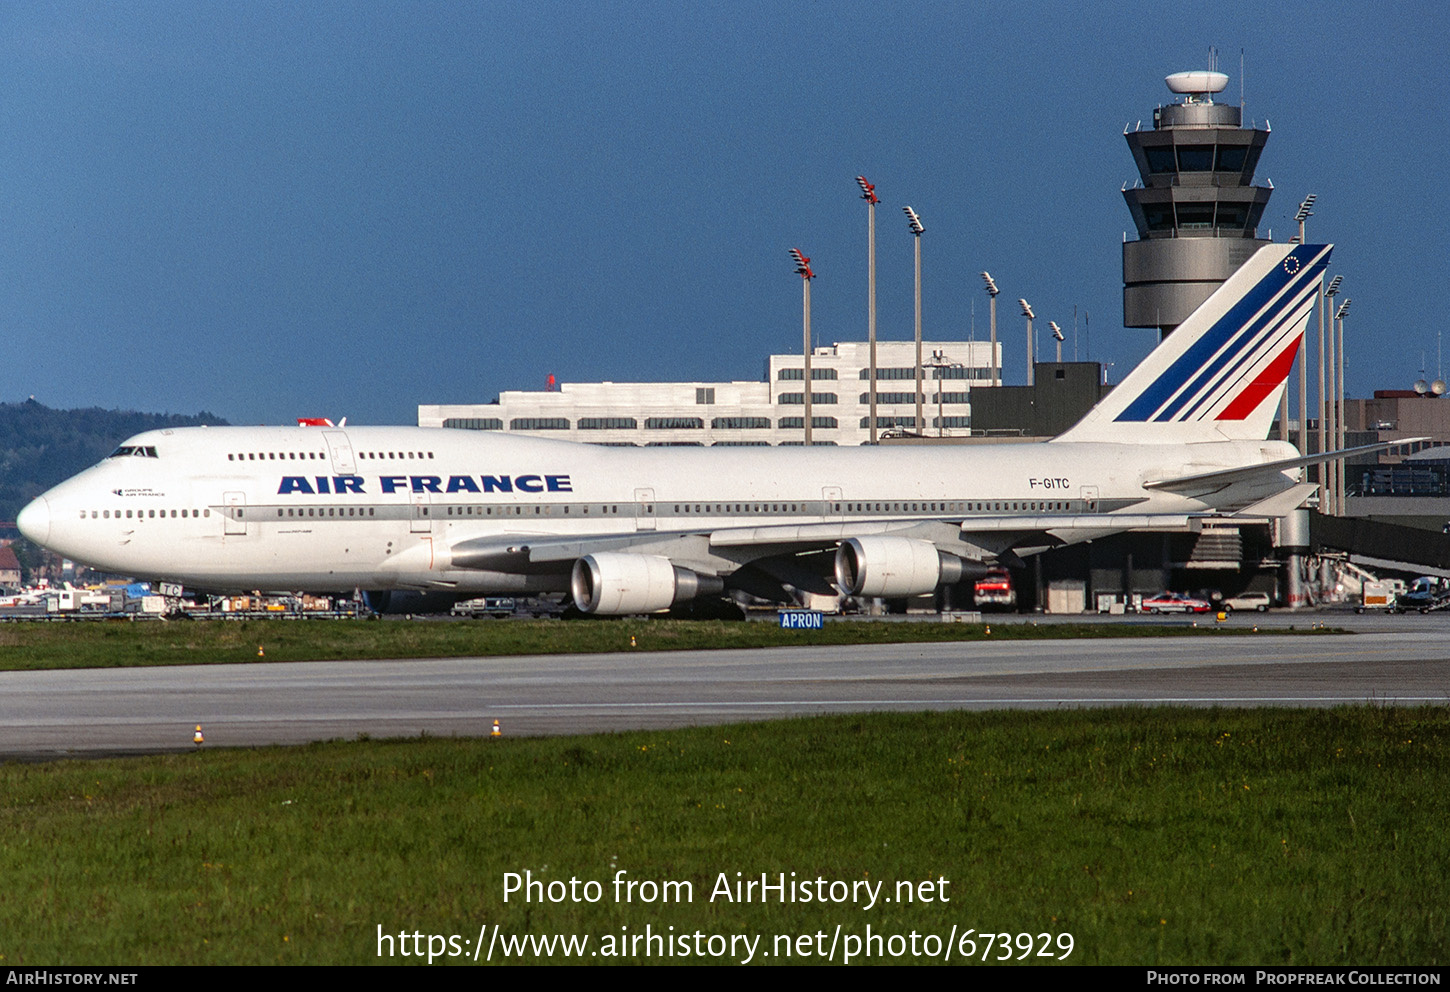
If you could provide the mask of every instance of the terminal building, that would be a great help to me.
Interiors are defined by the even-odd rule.
[[[419,405],[418,426],[498,431],[616,446],[742,446],[797,445],[804,443],[804,360],[802,355],[773,355],[768,358],[766,381],[646,383],[564,383],[555,391],[503,391],[491,404]],[[986,342],[957,341],[923,342],[922,425],[917,424],[918,399],[915,342],[877,342],[877,427],[880,432],[905,432],[956,438],[971,434],[971,391],[974,385],[988,385],[993,365],[990,346]],[[870,439],[869,346],[852,342],[816,348],[812,354],[812,444],[859,446]],[[1001,367],[999,346],[995,368]]]

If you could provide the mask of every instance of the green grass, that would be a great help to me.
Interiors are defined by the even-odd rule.
[[[828,621],[820,631],[783,630],[775,624],[653,619],[586,621],[411,621],[395,620],[221,621],[26,623],[0,625],[0,670],[13,670],[349,659],[491,656],[632,650],[671,650],[952,641],[1142,636],[1221,636],[1251,634],[1252,622],[1213,627],[1212,621],[1140,624],[1092,624],[1001,622],[971,624]]]
[[[1073,935],[1070,963],[1445,964],[1450,952],[1443,884],[1450,875],[1450,711],[1349,708],[1327,711],[1133,709],[1031,713],[886,714],[574,738],[333,742],[301,748],[198,752],[170,757],[0,765],[0,964],[167,963],[365,963],[377,960],[378,930],[476,938],[480,924],[501,925],[508,934],[588,933],[596,950],[606,935],[656,932],[763,935],[767,953],[774,935],[863,933],[947,936],[952,929]],[[795,872],[798,879],[899,882],[946,878],[949,900],[911,905],[729,904],[707,898],[717,878]],[[531,871],[542,881],[596,880],[606,885],[600,903],[503,901],[504,873]],[[608,883],[619,868],[633,879],[693,883],[694,900],[671,905],[618,904]]]

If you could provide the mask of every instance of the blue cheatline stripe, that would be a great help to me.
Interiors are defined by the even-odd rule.
[[[1295,249],[1265,274],[1258,283],[1239,300],[1115,418],[1117,422],[1147,421],[1177,394],[1194,374],[1203,371],[1244,326],[1287,285],[1314,265],[1305,265],[1300,253],[1323,254],[1327,262],[1326,246],[1302,246]],[[1225,352],[1209,371],[1215,370],[1231,359],[1243,342],[1239,341],[1234,352]],[[1300,264],[1299,271],[1292,275],[1285,270],[1283,262],[1292,257]],[[1192,397],[1190,393],[1182,397],[1180,405]]]
[[[1178,419],[1182,420],[1197,419],[1193,415],[1206,404],[1211,408],[1230,391],[1236,389],[1244,377],[1252,373],[1262,359],[1271,358],[1271,353],[1277,353],[1283,329],[1295,323],[1313,289],[1314,281],[1297,288],[1285,297],[1291,301],[1286,307],[1282,307],[1272,314],[1273,323],[1260,334],[1250,347],[1240,350],[1238,359],[1208,389],[1199,393],[1199,397]],[[1265,343],[1269,343],[1269,347],[1260,347]]]
[[[1284,313],[1302,293],[1305,287],[1316,281],[1324,264],[1311,264],[1303,267],[1289,279],[1290,286],[1278,297],[1279,302],[1272,310],[1259,314],[1235,336],[1231,345],[1160,413],[1154,420],[1163,421],[1178,419],[1175,415],[1193,397],[1212,398],[1214,391],[1229,373],[1219,374],[1231,360],[1237,365],[1258,355],[1259,347],[1269,336],[1261,333],[1269,324],[1281,322]],[[1216,376],[1219,381],[1205,394],[1206,384]],[[1282,262],[1278,269],[1283,270]]]

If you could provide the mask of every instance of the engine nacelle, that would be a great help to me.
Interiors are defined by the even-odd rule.
[[[835,558],[835,573],[838,587],[847,595],[896,597],[930,593],[939,585],[956,583],[981,568],[979,564],[940,551],[932,543],[898,536],[876,535],[848,539],[839,546]]]
[[[585,613],[610,615],[657,612],[704,594],[723,593],[723,580],[716,576],[708,576],[674,565],[666,557],[616,552],[601,552],[580,558],[575,562],[571,577],[571,588],[575,606]]]

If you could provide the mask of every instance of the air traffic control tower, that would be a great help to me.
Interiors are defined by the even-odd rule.
[[[1242,127],[1242,108],[1213,102],[1213,97],[1227,86],[1228,76],[1211,70],[1169,74],[1165,83],[1182,101],[1154,109],[1152,130],[1132,129],[1124,131],[1142,181],[1122,191],[1137,228],[1138,239],[1123,244],[1124,316],[1127,327],[1157,327],[1164,338],[1258,249],[1269,242],[1257,236],[1257,228],[1273,188],[1253,186],[1254,171],[1268,138],[1268,128]]]

